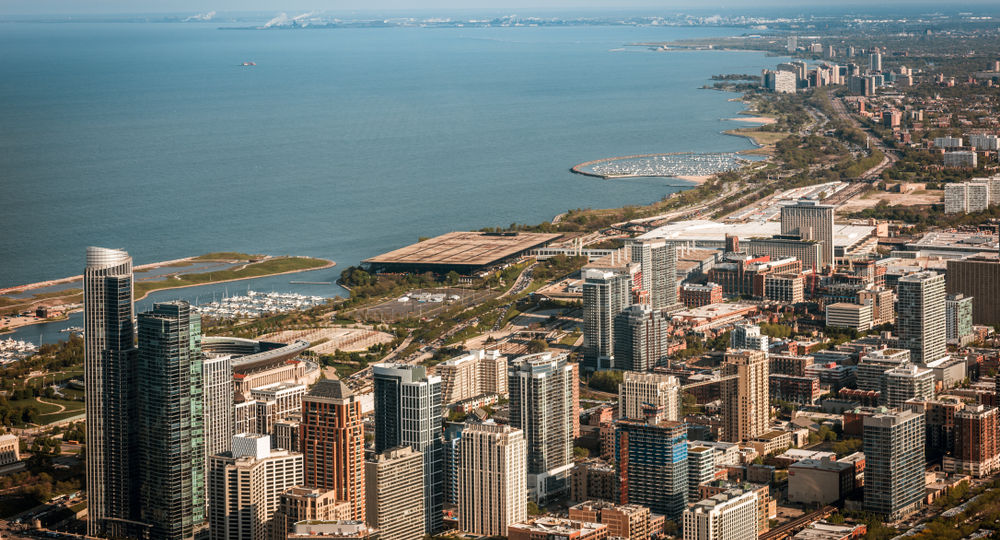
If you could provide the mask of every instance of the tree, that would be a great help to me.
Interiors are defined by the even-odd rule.
[[[539,339],[532,339],[527,345],[527,351],[529,354],[533,354],[542,352],[548,349],[548,344],[545,340]]]
[[[582,447],[578,446],[574,446],[573,453],[575,458],[581,459],[585,459],[589,457],[590,453],[589,449]]]

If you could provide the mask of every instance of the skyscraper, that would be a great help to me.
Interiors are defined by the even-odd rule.
[[[546,352],[519,357],[508,365],[510,403],[510,425],[524,431],[527,447],[528,494],[537,501],[543,501],[568,489],[570,473],[573,465],[572,452],[572,369],[567,363],[567,355]]]
[[[924,428],[924,414],[908,410],[882,413],[863,417],[863,451],[865,456],[864,487],[864,509],[894,521],[917,509],[922,503],[925,489],[924,468],[925,463],[924,450],[925,437]]]
[[[583,324],[584,328],[583,363],[584,370],[589,372],[610,368],[610,359],[614,352],[614,320],[630,303],[631,289],[628,276],[619,272],[593,269],[589,270],[583,271]]]
[[[735,378],[722,382],[722,406],[723,429],[722,440],[730,442],[741,442],[757,437],[768,431],[770,417],[769,384],[769,364],[766,352],[758,350],[729,350],[726,354],[722,375]]]
[[[834,243],[833,239],[834,221],[834,207],[829,205],[822,205],[810,200],[800,200],[794,205],[781,207],[781,235],[797,235],[804,240],[814,240],[820,242],[822,249],[822,259],[818,269],[835,263]]]
[[[379,530],[384,538],[403,540],[422,540],[425,535],[425,507],[423,472],[424,467],[421,453],[407,446],[391,449],[373,455],[365,464],[366,474],[366,508],[368,525]]]
[[[425,366],[405,364],[377,364],[372,367],[375,407],[375,451],[380,452],[400,446],[408,446],[422,453],[424,465],[425,532],[432,534],[443,527],[442,511],[444,500],[444,444],[442,430],[441,377],[427,375]]]
[[[640,264],[642,277],[642,290],[648,293],[649,303],[652,309],[657,310],[672,306],[678,302],[678,297],[676,271],[676,247],[672,242],[660,238],[656,239],[635,239],[630,241],[631,255],[631,260]]]
[[[615,461],[618,465],[620,504],[636,504],[648,507],[655,513],[665,515],[667,519],[678,520],[686,507],[689,487],[686,425],[681,422],[620,420],[615,425]]]
[[[234,425],[234,397],[233,374],[230,355],[220,355],[218,356],[207,356],[202,363],[202,378],[204,386],[204,419],[205,445],[207,457],[230,450],[231,438],[235,434]]]
[[[668,363],[668,322],[659,311],[655,311],[644,305],[631,305],[614,318],[614,353],[613,368],[620,370],[644,372]]]
[[[953,294],[960,293],[974,298],[973,307],[973,324],[991,325],[1000,323],[1000,260],[996,255],[988,254],[982,254],[962,259],[952,259],[947,261],[947,292]]]
[[[909,349],[914,363],[929,363],[946,355],[945,276],[933,272],[925,271],[908,275],[899,279],[897,284],[898,308],[897,329],[900,347]]]
[[[488,421],[482,424],[469,424],[463,430],[459,445],[461,455],[458,478],[460,529],[474,534],[486,536],[505,536],[509,525],[525,520],[527,515],[526,445],[523,431]]]
[[[303,454],[282,450],[271,450],[269,435],[241,434],[233,437],[232,450],[211,457],[209,463],[209,484],[210,502],[209,509],[210,535],[212,540],[266,540],[276,533],[284,537],[284,524],[279,513],[281,494],[303,482]]]
[[[650,405],[660,410],[663,418],[667,420],[676,421],[680,419],[681,405],[681,396],[680,385],[676,377],[657,373],[642,373],[627,371],[623,373],[623,380],[619,387],[619,418],[635,420],[642,420],[646,418],[645,407]]]
[[[136,378],[138,440],[141,520],[148,525],[151,538],[178,539],[194,538],[194,529],[205,521],[205,447],[200,316],[184,300],[154,304],[153,310],[137,315],[139,345]]]
[[[134,384],[135,342],[132,261],[127,252],[90,246],[86,252],[86,266],[83,280],[85,345],[84,365],[86,424],[86,474],[88,497],[88,534],[92,536],[134,536],[138,533],[132,525],[139,521],[137,455],[135,451],[135,433],[133,426],[136,418]]]
[[[342,381],[320,379],[302,399],[301,441],[304,457],[304,485],[335,491],[337,500],[351,502],[353,520],[365,519],[364,432],[361,416],[361,402]]]

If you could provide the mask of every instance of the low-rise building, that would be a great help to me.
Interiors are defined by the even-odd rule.
[[[608,536],[627,540],[648,540],[652,533],[650,529],[650,510],[646,507],[632,504],[618,505],[609,502],[597,501],[587,501],[569,508],[569,519],[582,522],[600,523],[608,526]]]
[[[603,540],[609,536],[608,526],[604,524],[576,521],[569,519],[550,517],[541,517],[529,521],[515,524],[509,526],[507,536],[509,540]]]
[[[808,459],[801,460],[789,466],[788,473],[788,498],[790,502],[809,504],[826,505],[842,499],[855,488],[855,473],[853,464],[835,461],[827,457],[820,460]]]
[[[287,540],[306,540],[311,539],[334,540],[382,540],[379,531],[368,526],[363,521],[321,521],[312,520],[295,523],[292,531],[286,536]]]
[[[873,322],[873,306],[869,304],[858,304],[841,302],[826,306],[826,327],[833,327],[852,328],[862,332],[871,330]]]
[[[18,462],[20,460],[19,451],[19,440],[17,436],[12,434],[5,434],[0,437],[0,466],[6,465]]]

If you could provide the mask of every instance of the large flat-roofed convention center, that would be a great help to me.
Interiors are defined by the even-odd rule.
[[[453,232],[429,239],[362,261],[367,266],[374,272],[423,272],[446,273],[452,271],[468,275],[513,261],[527,254],[530,250],[544,246],[562,235],[556,234],[509,232],[500,233],[482,232]]]

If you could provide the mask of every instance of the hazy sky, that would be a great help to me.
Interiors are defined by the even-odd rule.
[[[641,9],[661,11],[666,10],[745,9],[751,13],[758,6],[777,7],[785,6],[808,14],[811,6],[827,9],[834,5],[855,6],[873,5],[870,1],[858,0],[838,1],[790,0],[0,0],[0,14],[93,14],[126,13],[198,13],[210,11],[262,11],[284,12],[310,10],[322,10],[333,12],[360,10],[394,10],[417,11],[427,9],[480,9],[505,10],[594,8]],[[990,5],[990,0],[964,0],[960,2],[933,0],[878,0],[877,5],[936,5],[942,8],[956,9],[961,5]]]

